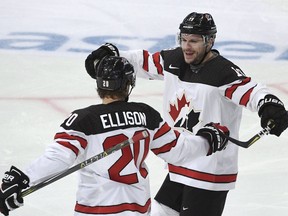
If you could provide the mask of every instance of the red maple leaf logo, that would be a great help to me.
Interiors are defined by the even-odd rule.
[[[169,113],[173,120],[176,121],[177,117],[178,117],[180,112],[181,112],[181,110],[186,104],[188,108],[190,104],[190,102],[188,102],[184,94],[183,94],[182,98],[179,101],[178,97],[177,100],[175,104],[174,105],[170,104],[170,109]]]

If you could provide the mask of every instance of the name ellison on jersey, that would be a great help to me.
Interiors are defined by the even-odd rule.
[[[127,111],[121,111],[123,112],[119,112],[104,114],[100,115],[100,117],[102,124],[103,128],[105,129],[113,127],[118,127],[130,125],[140,125],[138,126],[144,125],[146,126],[147,125],[146,121],[146,117],[145,113],[141,112],[133,111],[135,112]]]

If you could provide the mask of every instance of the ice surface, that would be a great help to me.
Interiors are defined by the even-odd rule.
[[[288,3],[284,0],[255,0],[247,1],[225,0],[218,1],[170,0],[148,0],[144,1],[126,0],[116,1],[85,0],[63,1],[10,0],[0,2],[0,120],[1,148],[0,173],[4,173],[12,164],[21,168],[40,155],[52,139],[59,125],[72,110],[100,102],[95,91],[95,83],[85,74],[84,61],[88,53],[106,40],[115,43],[124,50],[145,48],[153,51],[174,46],[174,37],[184,16],[193,11],[210,12],[213,16],[218,28],[218,32],[215,46],[225,55],[242,68],[244,72],[260,82],[265,83],[288,105],[288,51],[287,40],[288,18]],[[288,131],[280,137],[266,136],[249,149],[241,149],[239,156],[239,171],[237,187],[229,193],[223,216],[284,216],[288,215]],[[36,215],[46,216],[73,215],[73,211],[77,179],[74,174],[25,197],[25,206],[11,213],[11,215],[27,216]],[[162,112],[162,82],[138,79],[131,100],[146,102]],[[155,194],[166,174],[163,163],[150,153],[148,160],[150,172],[152,194]],[[259,119],[256,113],[244,111],[241,133],[241,139],[246,140],[260,130]]]

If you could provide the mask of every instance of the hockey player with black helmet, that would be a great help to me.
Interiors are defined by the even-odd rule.
[[[209,59],[213,57],[212,54],[211,50],[214,44],[214,39],[215,41],[217,31],[216,26],[213,19],[211,15],[207,13],[203,14],[199,14],[199,13],[194,12],[185,17],[179,28],[180,32],[178,36],[178,40],[180,44],[182,40],[186,41],[189,37],[191,35],[197,35],[199,40],[199,37],[201,37],[203,44],[204,48],[200,54],[199,52],[197,58],[193,58],[189,52],[189,50],[185,50],[182,45],[185,62],[196,67],[200,65]],[[197,38],[193,38],[193,40],[197,40]]]
[[[151,79],[157,79],[164,80],[163,103],[164,117],[171,127],[183,127],[198,135],[202,126],[211,121],[218,122],[229,127],[232,137],[238,138],[243,107],[259,114],[261,127],[265,128],[269,122],[274,124],[270,134],[278,136],[288,127],[288,115],[283,103],[264,85],[256,82],[248,76],[235,64],[222,56],[213,47],[216,37],[217,29],[211,14],[192,12],[184,18],[179,27],[180,31],[178,37],[179,47],[151,53],[146,50],[119,51],[115,45],[108,43],[91,53],[86,60],[86,71],[91,75],[89,68],[92,62],[96,62],[104,55],[114,55],[116,52],[127,58],[137,71],[137,75]],[[228,191],[235,188],[238,172],[238,147],[230,142],[223,151],[207,156],[200,156],[189,161],[183,166],[178,166],[174,164],[168,164],[169,172],[155,198],[154,210],[159,209],[151,215],[155,216],[179,215],[184,216],[198,215],[205,216],[218,216],[222,215]]]
[[[180,165],[185,161],[194,157],[194,153],[201,151],[203,155],[210,154],[223,150],[227,144],[227,140],[222,133],[229,135],[229,130],[225,127],[218,124],[210,123],[201,129],[201,133],[196,136],[190,133],[174,131],[161,117],[159,113],[147,104],[128,101],[129,94],[135,85],[135,72],[133,66],[123,57],[106,56],[93,66],[93,76],[96,80],[98,96],[102,99],[102,103],[93,105],[73,111],[69,117],[62,123],[52,142],[47,148],[44,154],[34,161],[23,171],[13,166],[5,173],[0,190],[0,212],[7,216],[10,211],[23,205],[22,190],[39,183],[66,170],[76,162],[83,162],[104,152],[108,149],[146,130],[149,136],[134,142],[132,146],[127,146],[116,152],[98,160],[94,163],[83,167],[79,171],[79,179],[74,216],[90,215],[105,216],[113,215],[122,216],[150,216],[151,202],[148,170],[145,161],[149,150],[167,162]]]

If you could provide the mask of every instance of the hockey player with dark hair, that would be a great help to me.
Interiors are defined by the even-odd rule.
[[[213,18],[210,14],[193,12],[186,16],[179,27],[179,47],[149,54],[148,50],[120,51],[120,56],[127,58],[137,71],[137,76],[152,79],[164,80],[164,118],[171,127],[183,127],[196,134],[200,128],[209,122],[219,122],[229,128],[231,136],[238,139],[240,124],[242,116],[242,108],[246,108],[253,112],[257,112],[261,120],[261,125],[264,129],[270,121],[274,124],[270,134],[278,136],[288,127],[288,115],[281,100],[270,91],[266,86],[256,82],[250,77],[246,76],[239,67],[222,56],[217,50],[213,49],[217,31]],[[169,172],[155,198],[156,201],[154,207],[158,205],[158,210],[154,215],[209,216],[218,216],[222,215],[228,191],[235,188],[238,171],[238,146],[228,142],[227,148],[208,157],[201,156],[193,158],[183,165],[179,166],[169,162]],[[97,63],[104,55],[119,55],[119,51],[115,45],[107,43],[91,53],[86,60],[86,70],[93,79],[93,63]]]
[[[23,171],[13,166],[6,172],[2,182],[0,193],[0,210],[4,215],[8,215],[10,211],[23,205],[22,190],[43,181],[49,177],[69,168],[76,161],[82,162],[139,133],[146,130],[149,136],[106,157],[79,170],[79,181],[75,209],[75,216],[91,215],[144,216],[150,215],[150,207],[151,201],[148,171],[145,161],[149,150],[167,162],[181,165],[195,156],[210,154],[223,150],[227,144],[227,140],[222,133],[229,135],[229,130],[225,127],[218,124],[210,123],[198,131],[196,136],[184,131],[180,133],[171,129],[156,110],[144,103],[128,102],[128,97],[135,84],[135,74],[133,66],[124,58],[107,56],[97,63],[94,73],[96,80],[98,94],[102,100],[102,104],[94,105],[74,111],[61,125],[54,138],[54,142],[49,145],[44,154],[33,162]]]

